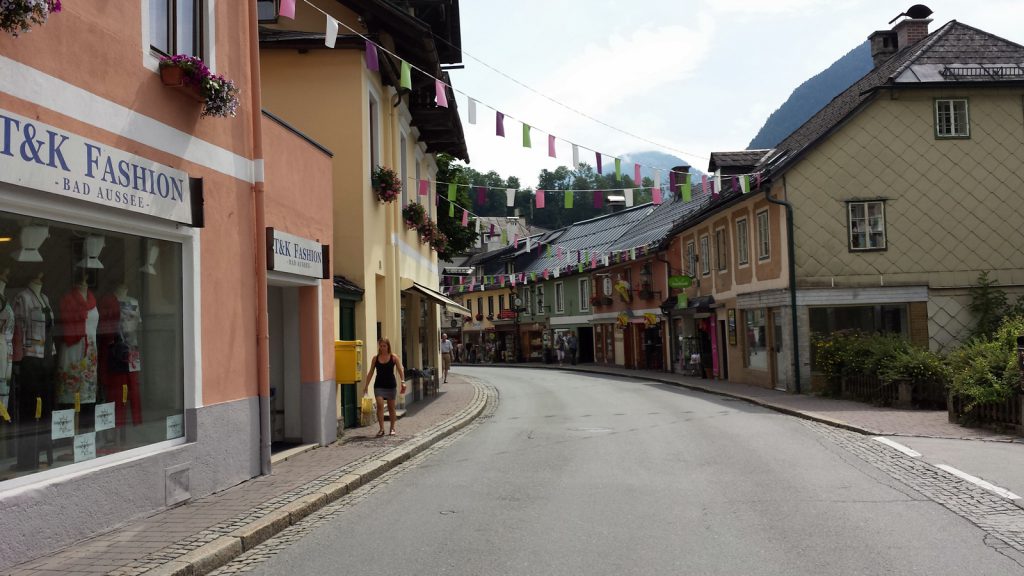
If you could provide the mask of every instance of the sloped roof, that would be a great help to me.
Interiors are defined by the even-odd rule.
[[[609,247],[610,251],[626,250],[635,247],[662,242],[668,235],[673,226],[688,215],[694,213],[702,207],[703,193],[698,189],[701,185],[697,183],[698,193],[688,202],[683,202],[681,198],[672,197],[669,201],[655,207],[650,214],[634,226],[630,227]]]
[[[539,239],[540,245],[552,244],[552,255],[548,258],[546,249],[541,249],[542,253],[526,262],[518,271],[541,273],[545,269],[553,270],[576,264],[575,251],[607,252],[616,240],[654,211],[653,204],[643,204],[631,208],[572,224],[543,236]],[[563,258],[558,258],[556,246],[563,249]],[[535,246],[532,254],[538,254]]]
[[[716,152],[712,152],[709,163],[709,171],[714,172],[720,168],[737,167],[750,167],[758,165],[762,158],[772,151],[771,149],[754,149],[750,150]]]
[[[840,94],[776,146],[774,153],[762,161],[761,165],[769,167],[771,172],[777,174],[796,161],[807,150],[835,129],[859,109],[874,98],[878,89],[890,86],[934,85],[939,83],[986,84],[993,82],[991,77],[979,77],[969,80],[954,78],[936,79],[937,75],[926,73],[940,67],[955,67],[959,65],[977,65],[1019,63],[1024,66],[1024,47],[1004,39],[952,20],[918,42],[897,53],[868,73]]]

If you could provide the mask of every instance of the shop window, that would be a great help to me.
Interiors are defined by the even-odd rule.
[[[590,282],[589,278],[583,278],[579,280],[579,307],[581,311],[589,311],[590,307],[591,290],[590,289]]]
[[[562,282],[556,282],[555,285],[555,313],[563,313],[565,309],[564,304],[564,287]]]
[[[278,0],[257,0],[258,19],[260,23],[277,23],[278,19]]]
[[[743,310],[745,322],[745,364],[749,369],[767,370],[768,365],[767,342],[766,315],[765,309]]]
[[[819,307],[809,308],[810,331],[812,343],[838,333],[891,334],[907,336],[909,332],[907,304],[891,304],[887,305]],[[815,353],[816,347],[811,345],[811,365],[813,370],[817,368]]]
[[[884,203],[880,201],[870,202],[848,202],[848,219],[849,241],[850,250],[856,251],[877,250],[884,250],[886,246],[885,218]]]
[[[186,54],[204,59],[205,5],[204,0],[149,0],[150,36],[150,44],[153,49],[165,55]]]
[[[494,296],[488,296],[487,305],[488,303],[487,310],[487,315],[489,320],[493,319],[494,313]]]
[[[0,236],[7,242],[0,258],[0,330],[9,344],[0,348],[0,474],[2,481],[80,462],[184,436],[184,370],[181,244],[10,214],[0,212]]]
[[[498,307],[499,313],[505,310],[506,309],[505,300],[505,294],[504,296],[503,294],[498,296]]]

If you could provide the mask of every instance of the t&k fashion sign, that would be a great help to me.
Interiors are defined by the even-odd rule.
[[[267,258],[268,270],[288,273],[315,278],[329,279],[329,247],[318,242],[290,234],[267,227]]]
[[[187,173],[100,143],[94,142],[52,126],[0,109],[0,181],[187,224],[193,224],[192,199]]]

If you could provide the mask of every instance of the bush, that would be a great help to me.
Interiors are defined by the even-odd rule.
[[[878,375],[881,381],[886,384],[894,384],[900,382],[912,382],[915,386],[934,385],[947,386],[952,372],[941,357],[926,349],[911,345],[887,357],[880,368]]]
[[[830,336],[816,339],[814,343],[817,368],[823,372],[831,384],[838,385],[844,377],[863,375],[868,376],[876,376],[881,368],[895,355],[905,353],[910,347],[910,343],[900,336],[873,334],[869,335],[857,332],[840,332]]]
[[[950,392],[964,401],[964,410],[969,411],[982,404],[1007,402],[1021,390],[1021,373],[1017,365],[1016,354],[1016,337],[1024,333],[1024,316],[1012,316],[1005,319],[999,326],[992,338],[977,338],[960,347],[950,354],[948,361],[952,376],[949,388]]]

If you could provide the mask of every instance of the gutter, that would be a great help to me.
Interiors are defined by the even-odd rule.
[[[258,19],[256,3],[251,1],[248,5],[250,25],[249,55],[250,59],[250,87],[252,130],[252,150],[254,170],[253,191],[254,236],[253,240],[256,298],[256,315],[257,383],[259,402],[259,446],[261,475],[270,475],[271,469],[270,388],[269,365],[269,340],[267,278],[267,260],[264,169],[262,138],[262,112]]]
[[[794,229],[793,218],[793,206],[789,201],[776,199],[771,196],[769,187],[765,187],[765,199],[771,203],[783,206],[786,212],[787,250],[789,263],[788,267],[792,333],[792,362],[795,390],[797,394],[802,393],[798,343],[799,333],[797,322],[797,308]],[[782,175],[783,194],[788,197],[785,175]]]

